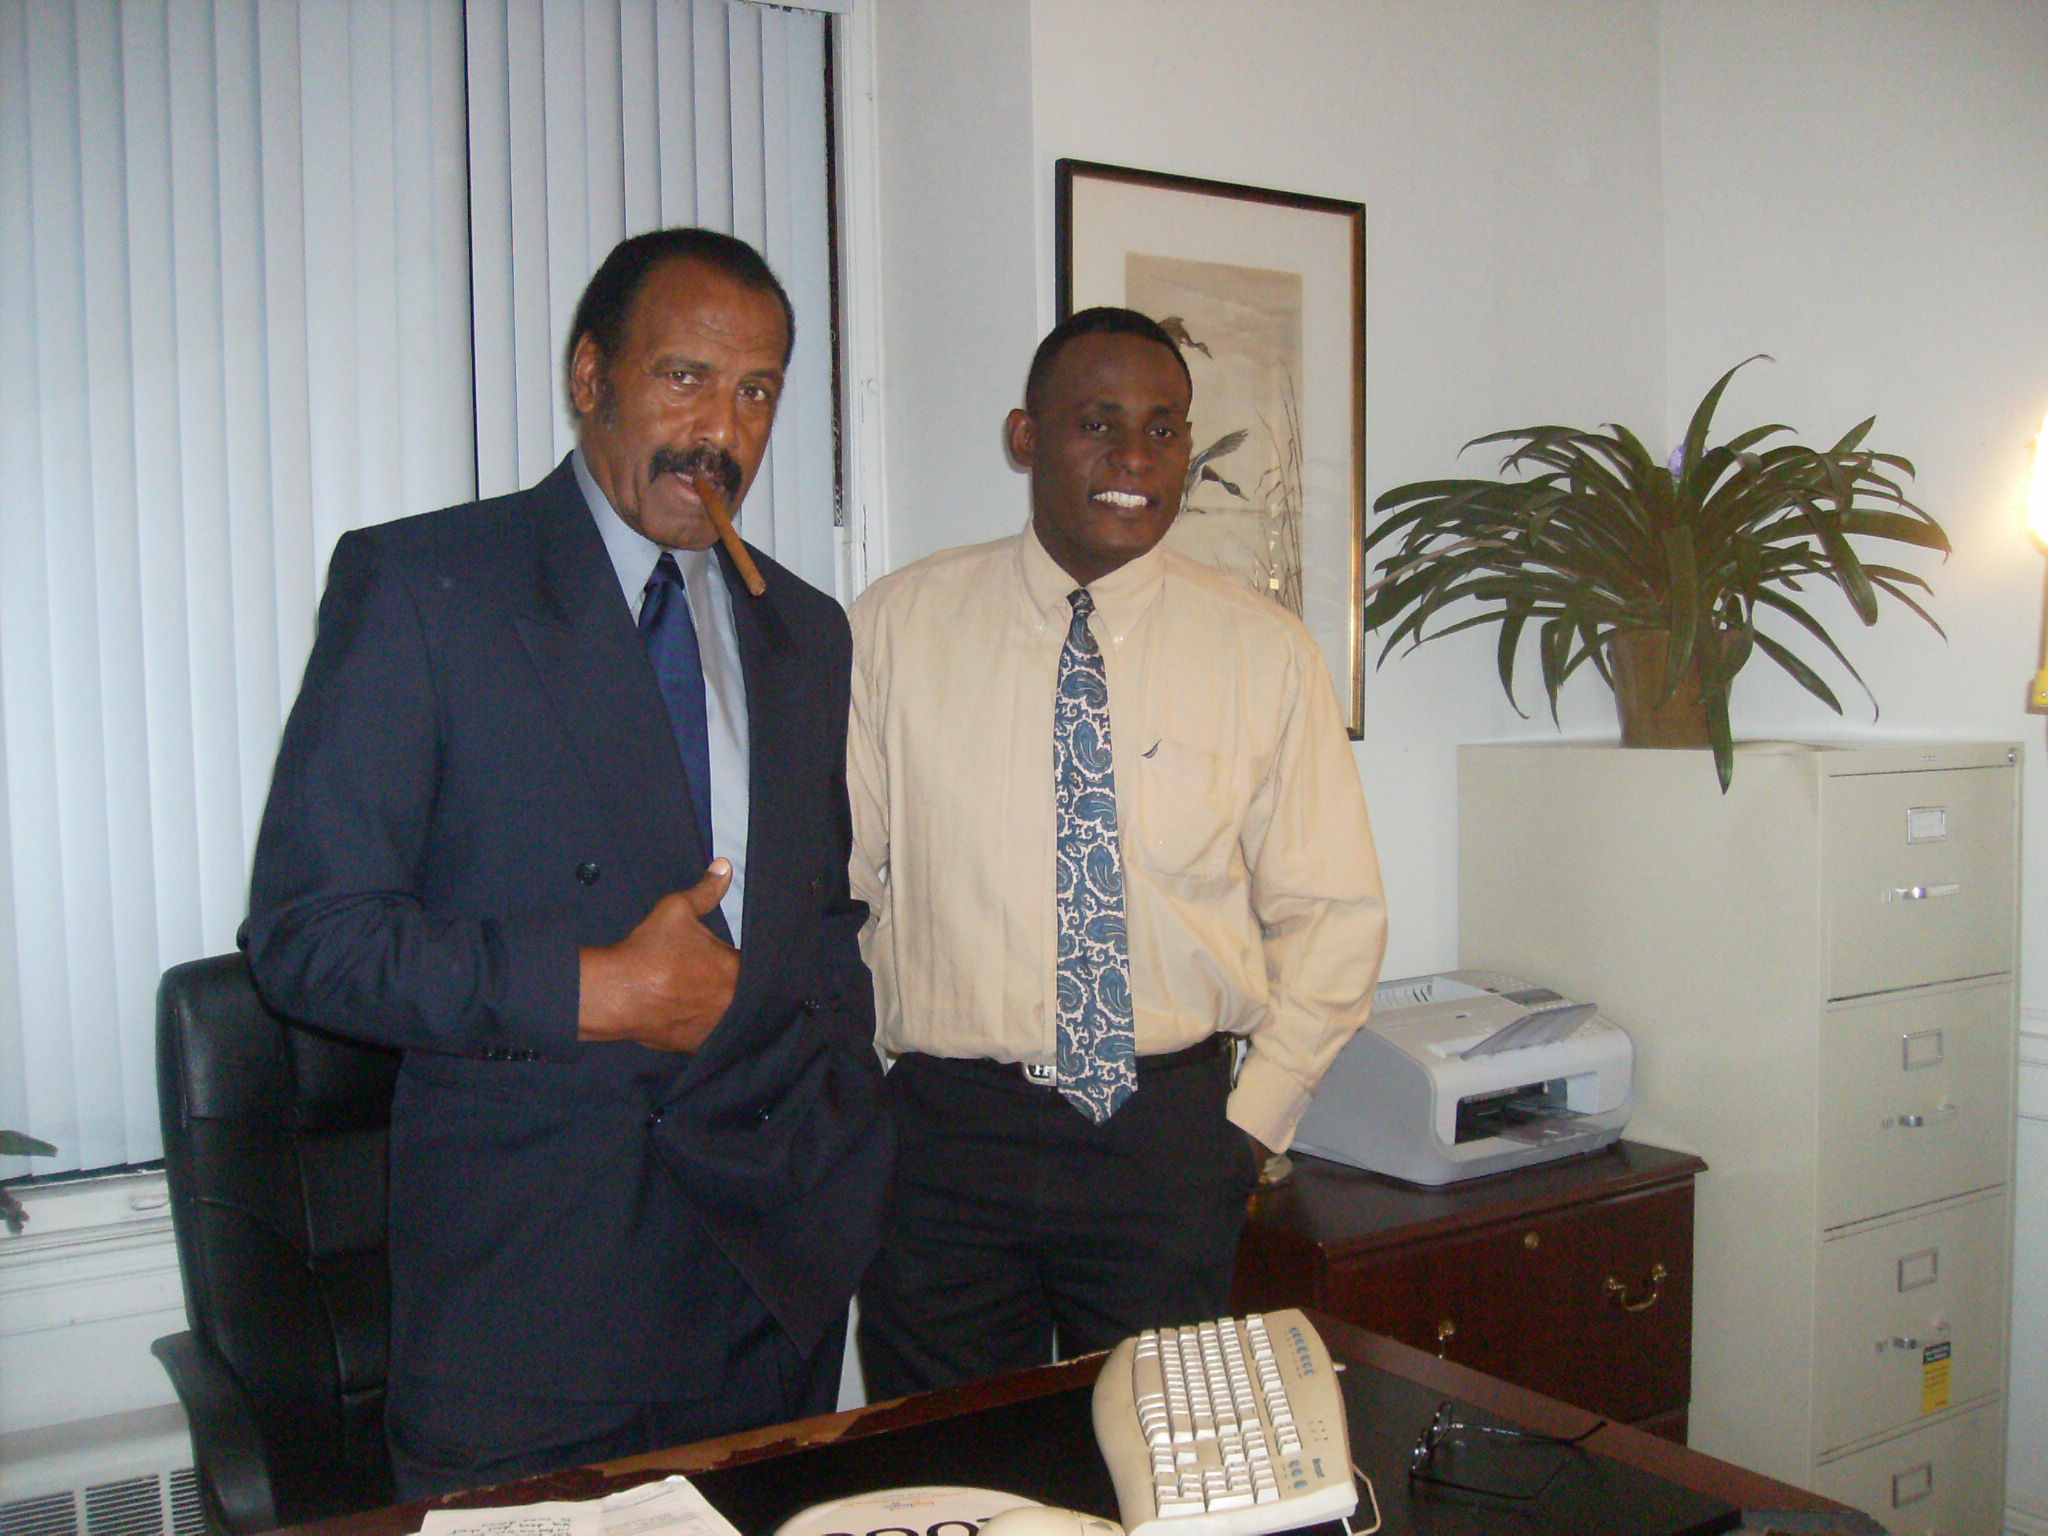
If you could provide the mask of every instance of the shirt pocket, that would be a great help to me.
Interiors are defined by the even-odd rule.
[[[1169,738],[1162,738],[1137,758],[1132,834],[1125,843],[1132,857],[1158,874],[1209,880],[1224,878],[1232,868],[1239,819],[1233,759]]]

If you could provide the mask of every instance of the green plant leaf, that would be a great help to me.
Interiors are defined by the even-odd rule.
[[[1668,579],[1668,618],[1664,626],[1670,635],[1662,697],[1669,698],[1678,681],[1691,666],[1703,616],[1692,531],[1683,527],[1673,527],[1665,531],[1663,540]]]
[[[1732,782],[1733,768],[1733,742],[1728,713],[1728,695],[1726,689],[1718,689],[1708,695],[1706,701],[1709,738],[1717,777],[1721,791],[1725,796]]]
[[[1514,663],[1523,630],[1534,606],[1526,601],[1510,601],[1502,615],[1496,649],[1497,668],[1504,692],[1518,715],[1526,719],[1526,713],[1520,706],[1515,694],[1514,679]]]
[[[1800,604],[1776,592],[1765,592],[1758,595],[1758,604],[1782,614],[1816,639],[1854,680],[1875,709],[1875,699],[1861,675],[1821,624]]]
[[[1887,540],[1934,550],[1946,555],[1952,552],[1949,541],[1942,529],[1923,514],[1915,516],[1886,511],[1858,510],[1842,521],[1844,534]]]
[[[1755,361],[1770,360],[1766,354],[1755,354],[1731,368],[1718,379],[1697,406],[1684,435],[1682,467],[1690,467],[1703,457],[1707,432],[1726,387],[1740,369]]]
[[[1838,716],[1843,712],[1840,701],[1822,678],[1787,648],[1766,635],[1759,633],[1754,636],[1756,647],[1784,670],[1808,692],[1825,704]]]
[[[1916,575],[1886,567],[1866,567],[1874,585],[1879,587],[1916,614],[1945,640],[1946,631],[1925,608],[1904,589],[1908,585],[1932,592],[1927,582]]]

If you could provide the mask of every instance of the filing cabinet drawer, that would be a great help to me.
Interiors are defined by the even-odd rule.
[[[2004,1496],[2003,1457],[2004,1423],[2003,1403],[1994,1401],[1957,1418],[1920,1429],[1817,1467],[1810,1484],[1815,1491],[1866,1511],[1894,1536],[1987,1536],[2002,1529]]]
[[[1820,1044],[1820,1081],[1828,1086],[1819,1103],[1819,1225],[1830,1229],[2002,1183],[2010,1168],[2014,1062],[2012,981],[2004,980],[1898,994],[1834,1005],[1823,1016]]]
[[[1822,1243],[1816,1289],[1815,1447],[1822,1454],[2000,1390],[2003,1377],[2008,1198],[2003,1191],[1919,1217],[1888,1223]]]
[[[1821,862],[1825,883],[1829,997],[1851,997],[1902,987],[2009,971],[2013,967],[2015,892],[2015,769],[1965,768],[1833,777],[1824,779]]]

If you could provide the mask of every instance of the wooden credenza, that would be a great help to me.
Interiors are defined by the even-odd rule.
[[[1624,1141],[1599,1152],[1434,1189],[1411,1185],[1307,1155],[1297,1155],[1292,1179],[1257,1192],[1240,1246],[1232,1308],[1238,1312],[1291,1305],[1312,1307],[1443,1357],[1681,1443],[1685,1440],[1690,1386],[1694,1178],[1706,1165],[1694,1156]]]

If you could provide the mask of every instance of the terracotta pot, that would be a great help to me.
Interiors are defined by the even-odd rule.
[[[1645,748],[1704,748],[1710,744],[1698,653],[1669,695],[1663,694],[1669,634],[1661,630],[1617,630],[1609,640],[1609,664],[1614,684],[1623,746]]]

